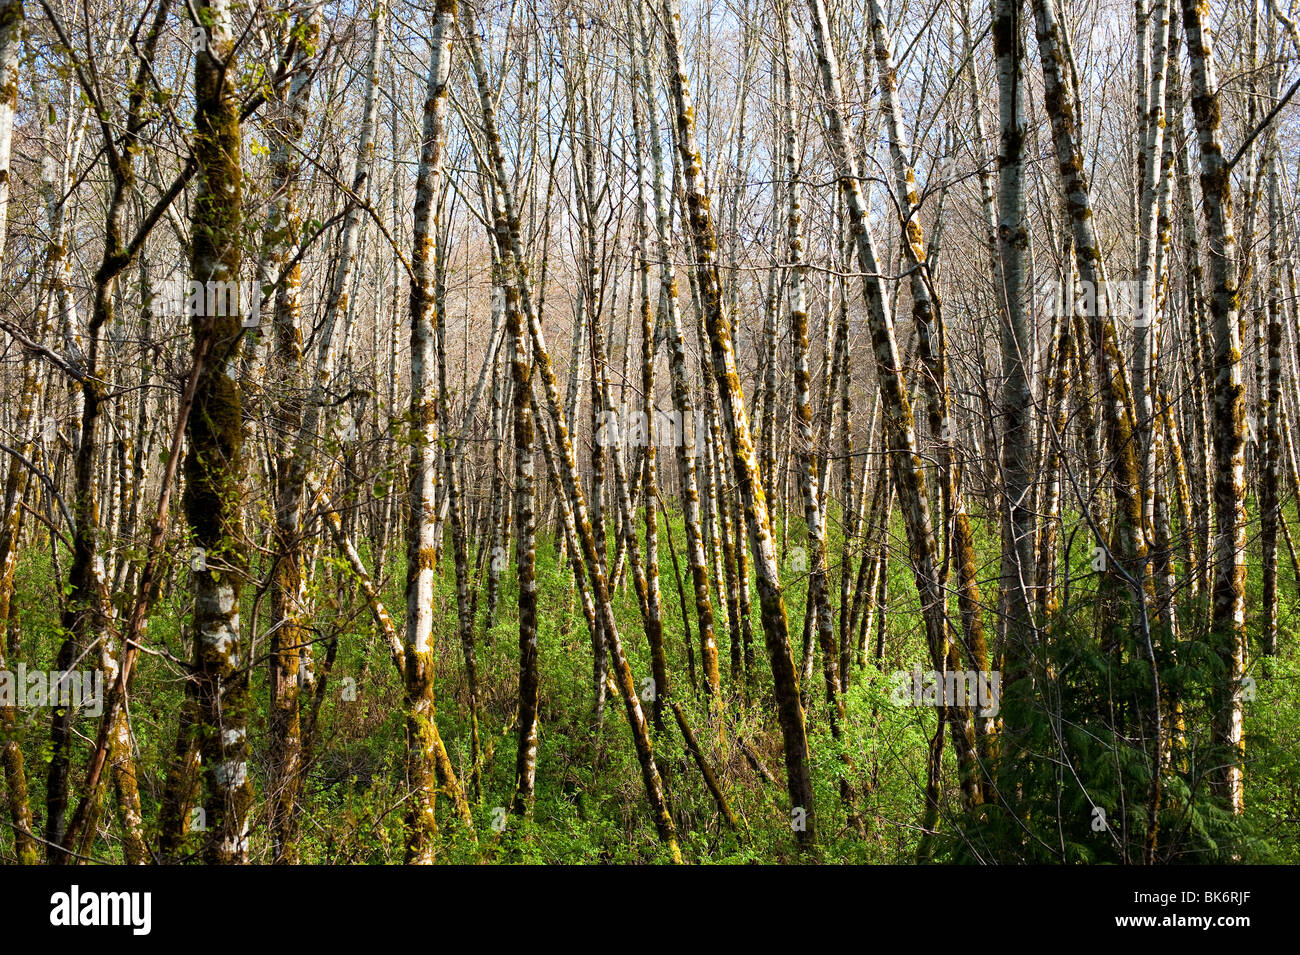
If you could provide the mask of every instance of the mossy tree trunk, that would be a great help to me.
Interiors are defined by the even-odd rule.
[[[248,856],[248,813],[254,792],[248,769],[247,646],[240,627],[240,601],[246,556],[242,517],[244,469],[241,389],[235,375],[242,323],[237,313],[224,315],[190,314],[196,355],[207,354],[198,379],[194,407],[188,421],[183,504],[195,548],[202,549],[201,563],[194,565],[194,639],[198,745],[202,756],[208,835],[203,852],[211,863],[244,863]],[[195,54],[195,156],[198,167],[196,196],[192,209],[192,281],[203,283],[237,283],[241,264],[242,187],[240,106],[234,86],[236,41],[230,0],[212,0],[196,6],[200,24],[206,29],[207,46]]]
[[[438,459],[438,403],[435,344],[435,273],[439,202],[446,136],[447,93],[456,7],[455,0],[440,0],[435,7],[415,197],[411,286],[409,313],[411,393],[409,426],[410,456],[407,512],[406,629],[404,640],[404,678],[406,715],[407,783],[412,795],[406,812],[406,863],[430,864],[435,852],[438,735],[435,710],[433,624],[435,615]]]
[[[1232,214],[1231,170],[1223,154],[1219,85],[1216,75],[1211,37],[1204,21],[1205,9],[1193,0],[1182,0],[1182,15],[1191,70],[1191,100],[1199,148],[1200,186],[1206,231],[1213,367],[1214,512],[1216,531],[1212,544],[1212,601],[1211,636],[1225,669],[1214,699],[1215,713],[1212,739],[1223,751],[1212,781],[1217,793],[1235,814],[1244,811],[1242,776],[1244,749],[1242,696],[1246,646],[1245,607],[1245,386],[1243,382],[1235,237]]]
[[[682,184],[696,264],[695,269],[720,405],[730,434],[733,463],[753,557],[768,655],[774,681],[796,837],[803,846],[815,841],[815,811],[805,725],[771,527],[736,364],[730,323],[723,307],[718,271],[717,240],[696,135],[694,114],[680,40],[680,10],[678,0],[662,0],[664,38],[683,176]]]

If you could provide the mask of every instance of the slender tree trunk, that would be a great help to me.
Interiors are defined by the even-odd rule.
[[[1216,693],[1213,741],[1223,749],[1222,768],[1214,771],[1215,790],[1234,813],[1244,812],[1242,765],[1244,758],[1242,691],[1246,646],[1245,611],[1245,551],[1246,537],[1244,467],[1245,439],[1245,387],[1242,379],[1235,236],[1232,217],[1231,171],[1223,155],[1219,88],[1214,65],[1212,42],[1203,19],[1202,9],[1191,0],[1182,0],[1182,14],[1191,69],[1191,91],[1200,155],[1200,184],[1207,236],[1214,371],[1213,389],[1214,505],[1216,533],[1212,546],[1213,571],[1211,637],[1226,668],[1221,689]]]
[[[843,98],[838,57],[830,41],[827,17],[822,0],[808,0],[814,49],[820,75],[826,136],[849,217],[850,232],[856,247],[858,267],[863,276],[863,288],[882,403],[894,487],[903,509],[914,578],[918,589],[931,662],[935,669],[943,673],[949,655],[945,601],[938,579],[937,549],[926,485],[919,458],[911,408],[895,335],[888,293],[861,189],[856,159],[852,151],[843,119]],[[941,709],[940,722],[947,718]]]
[[[744,508],[757,579],[767,649],[774,680],[796,837],[801,845],[810,846],[815,840],[815,811],[804,722],[767,507],[752,441],[732,344],[732,329],[723,309],[717,259],[717,242],[696,136],[695,121],[682,54],[679,0],[662,0],[664,38],[683,174],[683,185],[703,309],[722,412],[727,416],[739,492]]]
[[[438,477],[438,405],[435,345],[435,273],[439,204],[446,135],[447,91],[456,0],[437,0],[433,22],[415,198],[410,306],[410,451],[407,517],[406,628],[404,639],[404,679],[406,716],[407,784],[412,793],[406,815],[406,863],[427,864],[433,862],[437,827],[434,810],[437,787],[437,734],[434,686],[435,653],[433,645],[437,534],[436,509]]]
[[[311,86],[311,68],[319,32],[318,18],[309,16],[295,59],[297,72],[273,128],[272,184],[277,200],[266,220],[265,277],[275,282],[274,337],[274,376],[283,389],[276,407],[275,492],[275,536],[278,553],[272,573],[270,599],[272,624],[269,661],[271,700],[271,791],[274,799],[271,822],[274,861],[286,864],[296,862],[295,825],[301,770],[301,738],[299,679],[300,649],[310,638],[303,619],[305,592],[302,529],[302,482],[306,469],[297,464],[297,439],[303,424],[301,380],[303,369],[301,266],[298,257],[302,226],[298,195],[301,164],[297,151],[303,132]]]
[[[506,190],[507,179],[502,143],[497,129],[495,107],[487,82],[481,41],[467,12],[462,31],[470,50],[488,148],[489,170],[495,186],[492,191],[495,239],[506,263],[507,281],[515,283],[533,347],[533,373],[541,373],[556,444],[565,461],[561,475],[573,510],[575,527],[580,537],[599,623],[603,628],[619,691],[623,698],[643,780],[659,837],[673,862],[682,862],[676,831],[653,753],[653,747],[632,672],[623,650],[611,604],[603,547],[599,547],[593,534],[557,382],[539,320],[522,269],[522,244],[519,221],[513,207],[513,198]]]

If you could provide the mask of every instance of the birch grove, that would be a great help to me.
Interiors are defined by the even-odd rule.
[[[23,864],[937,862],[1146,864],[1297,861],[1300,773],[1290,750],[1300,725],[1300,521],[1298,235],[1300,227],[1300,13],[1289,0],[988,0],[615,0],[304,1],[0,0],[0,765],[0,862]]]

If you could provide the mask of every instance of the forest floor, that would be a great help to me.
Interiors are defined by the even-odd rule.
[[[937,722],[933,707],[900,705],[891,698],[892,674],[928,664],[900,523],[893,531],[883,657],[874,662],[875,634],[869,636],[867,663],[853,667],[841,739],[832,738],[819,660],[805,692],[818,839],[810,856],[796,848],[761,627],[754,598],[751,676],[732,672],[729,628],[717,627],[726,718],[699,691],[698,643],[689,646],[681,611],[695,612],[687,589],[685,604],[673,579],[666,524],[660,519],[661,584],[670,690],[705,751],[739,823],[738,832],[727,828],[666,706],[654,737],[656,762],[666,782],[684,856],[695,863],[906,863],[916,861],[926,785],[927,748]],[[437,799],[441,862],[617,863],[666,861],[651,821],[622,702],[608,699],[599,733],[593,726],[592,650],[567,560],[559,564],[553,540],[539,534],[538,563],[541,686],[536,798],[531,820],[507,816],[514,787],[518,650],[514,573],[504,568],[495,624],[484,632],[485,593],[479,596],[477,640],[482,771],[472,773],[467,683],[456,630],[455,587],[450,552],[444,554],[437,626],[438,726],[475,814],[473,834],[457,820],[450,799]],[[314,591],[313,655],[318,676],[332,654],[302,801],[301,852],[304,863],[396,863],[403,853],[404,727],[402,682],[344,563],[322,550]],[[1280,656],[1254,656],[1258,628],[1248,616],[1252,645],[1246,700],[1246,820],[1232,832],[1231,859],[1300,863],[1300,650],[1296,638],[1300,593],[1282,552]],[[182,572],[156,608],[148,630],[151,652],[141,657],[134,677],[130,714],[146,828],[153,835],[184,699],[182,632],[190,599]],[[20,651],[9,658],[31,667],[50,665],[60,638],[49,554],[29,547],[19,568],[14,613]],[[1076,814],[1061,830],[1059,857],[1067,861],[1109,861],[1105,835],[1086,825],[1102,799],[1086,785],[1057,779],[1055,802],[1044,813]],[[250,764],[259,793],[268,778],[266,635],[259,631],[250,652]],[[978,830],[957,815],[959,790],[949,745],[936,859],[980,859]],[[615,590],[616,612],[634,676],[649,691],[650,659],[634,589],[628,582]],[[40,829],[44,799],[42,766],[48,757],[48,710],[31,710],[21,722],[20,737],[31,771],[31,801]],[[1162,826],[1187,847],[1177,861],[1229,851],[1211,821],[1186,811]],[[807,577],[791,572],[783,580],[792,643],[800,656]],[[1085,547],[1070,553],[1073,601],[1084,610],[1094,590]],[[383,600],[401,628],[404,570],[400,557],[383,576]],[[106,814],[92,855],[107,862],[122,858],[114,811]],[[253,861],[269,861],[265,817],[252,819]],[[266,628],[266,610],[253,613],[256,587],[245,588],[243,619]],[[996,574],[996,545],[983,534],[981,578]],[[840,543],[831,532],[832,591],[838,602]],[[1260,588],[1258,560],[1249,561],[1248,612]],[[980,580],[986,607],[996,607],[995,580]],[[857,826],[841,796],[840,777],[849,780]],[[88,745],[75,747],[74,780],[82,771]],[[684,531],[676,518],[671,529],[680,561]],[[0,836],[0,862],[12,855],[12,842]],[[787,545],[793,548],[803,529],[791,521]],[[93,736],[93,722],[83,716],[78,733]]]

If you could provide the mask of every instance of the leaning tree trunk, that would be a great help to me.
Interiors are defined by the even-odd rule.
[[[717,240],[695,132],[695,122],[681,46],[679,0],[662,0],[664,38],[683,172],[683,184],[704,318],[707,327],[717,389],[730,434],[736,475],[755,565],[765,639],[774,680],[796,836],[801,845],[809,846],[815,841],[815,813],[804,720],[766,501],[749,427],[732,341],[732,330],[722,302],[717,259]]]
[[[1108,546],[1114,559],[1106,564],[1118,577],[1146,581],[1147,546],[1142,517],[1142,496],[1136,451],[1133,445],[1133,413],[1129,387],[1110,310],[1110,299],[1088,184],[1077,107],[1077,90],[1069,64],[1071,54],[1053,0],[1032,0],[1043,76],[1045,108],[1052,128],[1061,187],[1073,234],[1076,265],[1085,295],[1090,295],[1085,312],[1101,390],[1102,415],[1106,444],[1112,458],[1111,484],[1115,499],[1115,521]],[[1141,603],[1142,592],[1134,596],[1134,603]]]
[[[856,158],[852,150],[843,116],[844,105],[838,57],[830,41],[828,21],[822,0],[809,0],[813,44],[821,81],[826,137],[847,209],[863,287],[890,452],[889,456],[894,487],[902,508],[931,661],[936,671],[944,672],[949,654],[945,600],[938,578],[937,549],[924,474],[918,452],[912,412],[895,335],[889,294],[868,219],[866,202],[861,190]]]
[[[870,6],[883,118],[893,164],[895,200],[900,210],[902,251],[909,268],[913,318],[921,361],[921,389],[925,395],[930,437],[938,443],[936,511],[942,526],[956,519],[948,513],[961,507],[953,450],[954,438],[950,418],[943,319],[921,225],[915,172],[908,157],[895,66],[883,7],[873,0]],[[1003,414],[1009,440],[1019,433],[1021,442],[1014,465],[1004,465],[1009,503],[1003,528],[1013,545],[1003,550],[1014,555],[1010,562],[1017,572],[1002,581],[1003,590],[1016,596],[1016,613],[1022,627],[1029,627],[1024,560],[1032,561],[1032,541],[1025,529],[1031,518],[1023,500],[1029,493],[1027,467],[1028,391],[1022,365],[1010,366],[1004,358],[1004,367],[1013,370],[1007,377]],[[957,756],[964,801],[968,807],[982,801],[973,722],[969,706],[948,705],[940,713],[949,726]],[[955,522],[949,552],[956,548],[959,565],[959,599],[978,606],[978,589],[972,576],[960,572],[974,555],[968,555],[969,537]],[[1001,260],[1008,265],[1019,265],[1018,287],[1024,284],[1023,251],[1028,238],[1022,221],[1004,232],[1009,241]],[[970,629],[978,624],[978,613],[963,614],[966,642],[974,644],[983,639]],[[948,644],[949,664],[959,663],[955,644]],[[1028,337],[1021,327],[1016,341],[1023,343]],[[999,162],[1000,174],[1006,174],[1011,165]],[[937,572],[946,575],[947,557]],[[1023,325],[1023,310],[1015,314]],[[1014,443],[1004,440],[1004,451]]]
[[[504,261],[508,259],[507,281],[515,282],[532,345],[533,373],[541,376],[558,453],[564,459],[561,471],[565,493],[572,507],[574,528],[582,548],[599,626],[603,629],[619,692],[622,696],[657,834],[673,862],[682,862],[675,825],[669,812],[666,793],[654,758],[652,742],[631,668],[623,649],[610,597],[603,546],[599,546],[593,533],[558,384],[522,265],[523,254],[519,220],[508,185],[503,147],[497,127],[495,106],[488,85],[481,40],[466,10],[463,32],[470,50],[487,144],[488,171],[491,178],[495,238]]]
[[[660,308],[667,321],[665,335],[669,350],[669,366],[673,408],[681,429],[681,440],[675,442],[675,453],[681,490],[688,562],[694,595],[706,689],[713,695],[718,689],[718,664],[713,612],[704,544],[697,466],[696,412],[687,371],[687,361],[676,276],[671,247],[671,217],[660,136],[649,135],[657,244],[660,263]],[[657,115],[649,71],[650,45],[646,21],[644,0],[633,0],[638,13],[639,55],[636,59],[638,79],[648,114]],[[648,121],[648,129],[657,129],[657,122]]]

